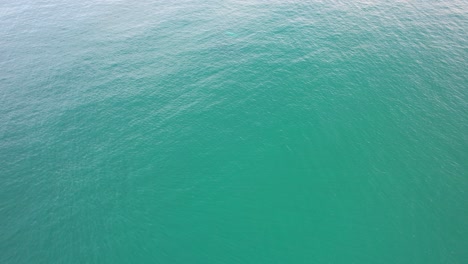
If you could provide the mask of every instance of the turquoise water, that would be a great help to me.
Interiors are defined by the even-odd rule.
[[[460,0],[396,1],[280,0],[82,1],[0,1],[0,263],[373,263],[466,263],[468,256],[468,3]]]

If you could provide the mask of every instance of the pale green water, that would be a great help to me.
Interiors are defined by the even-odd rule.
[[[467,263],[468,251],[468,4],[463,0],[431,1],[318,1],[205,0],[163,1],[31,1],[0,1],[0,263],[360,263]]]

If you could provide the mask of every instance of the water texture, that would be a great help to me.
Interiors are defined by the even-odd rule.
[[[468,258],[468,9],[467,1],[302,0],[254,0],[102,1],[0,0],[0,263],[204,263],[330,263],[415,264],[465,263]]]

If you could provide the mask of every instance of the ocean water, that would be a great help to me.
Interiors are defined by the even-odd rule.
[[[256,263],[382,263],[460,264],[468,261],[468,3],[463,0],[387,0],[258,0],[102,1],[2,0],[0,10],[0,263]]]

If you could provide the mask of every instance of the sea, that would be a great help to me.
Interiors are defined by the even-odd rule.
[[[179,264],[329,264],[462,264],[468,262],[468,4],[467,0],[152,0],[125,1],[121,0],[0,0],[0,264],[95,264],[144,263]]]

